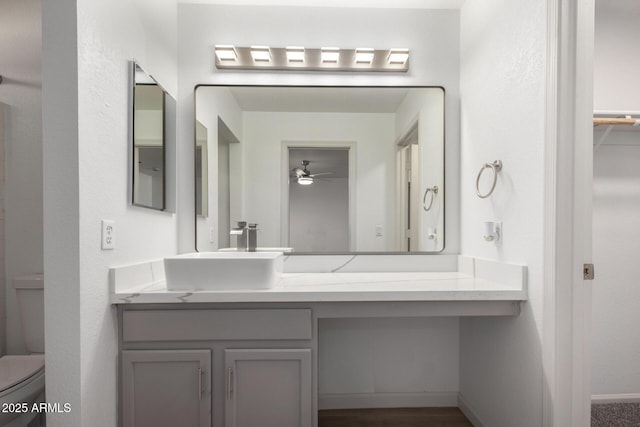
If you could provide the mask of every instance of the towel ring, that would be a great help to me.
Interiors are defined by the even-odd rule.
[[[430,211],[432,207],[435,200],[435,198],[438,193],[438,186],[432,186],[434,187],[430,187],[426,188],[423,198],[423,208],[425,212],[426,212]],[[431,197],[428,206],[426,204],[426,200],[427,196],[430,192],[431,193]]]
[[[476,181],[476,193],[478,197],[483,199],[489,197],[493,192],[495,188],[497,181],[497,177],[498,173],[502,168],[502,162],[499,160],[497,160],[492,163],[486,163],[483,165],[478,173]],[[491,169],[493,172],[493,181],[490,190],[485,194],[481,194],[479,186],[481,177],[483,173],[486,169]]]

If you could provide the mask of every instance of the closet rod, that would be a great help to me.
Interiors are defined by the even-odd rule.
[[[593,122],[594,126],[601,125],[623,125],[640,126],[640,118],[612,118],[594,117]]]

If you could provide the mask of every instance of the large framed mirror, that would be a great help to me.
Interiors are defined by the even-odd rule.
[[[444,89],[440,87],[352,87],[242,86],[198,86],[196,90],[196,250],[204,251],[232,250],[236,243],[231,231],[238,220],[258,224],[258,248],[281,248],[296,254],[393,253],[412,253],[439,252],[444,249],[444,194]]]
[[[132,150],[131,201],[133,205],[159,210],[166,210],[166,163],[167,129],[168,124],[167,115],[175,102],[159,83],[138,64],[132,60],[131,65],[132,82],[130,92],[132,109],[131,122],[131,141],[130,145]]]

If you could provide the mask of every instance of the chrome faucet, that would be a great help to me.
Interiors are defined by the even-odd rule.
[[[237,221],[237,227],[230,229],[230,235],[236,235],[236,246],[238,251],[244,252],[248,251],[248,238],[249,230],[247,227],[247,221]]]
[[[257,246],[257,237],[258,227],[257,229],[258,224],[253,223],[255,224],[248,224],[248,239],[247,250],[250,252],[256,252]]]

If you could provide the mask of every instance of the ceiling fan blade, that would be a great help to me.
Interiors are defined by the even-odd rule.
[[[330,175],[335,173],[331,172],[323,172],[325,173],[320,173],[310,174],[309,176],[313,177],[325,175]]]

